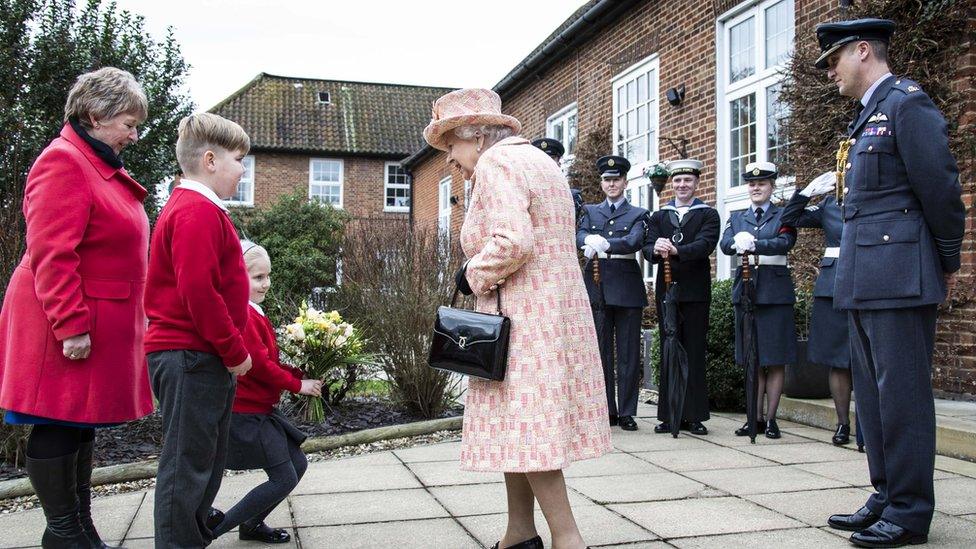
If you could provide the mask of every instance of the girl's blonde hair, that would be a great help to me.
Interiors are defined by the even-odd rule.
[[[250,268],[252,262],[258,259],[263,258],[267,260],[270,264],[270,256],[265,248],[249,240],[241,240],[241,246],[244,260],[247,268]]]

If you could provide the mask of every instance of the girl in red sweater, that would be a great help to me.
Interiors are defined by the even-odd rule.
[[[284,390],[303,395],[321,396],[322,381],[304,379],[301,370],[281,364],[273,326],[264,315],[261,306],[271,285],[271,265],[267,250],[245,239],[241,244],[250,283],[250,310],[244,341],[252,360],[252,367],[247,376],[239,377],[233,406],[227,468],[237,470],[263,468],[268,475],[268,481],[256,487],[231,508],[213,530],[215,538],[239,525],[239,539],[256,540],[266,543],[287,543],[291,535],[284,529],[272,529],[263,523],[266,516],[285,499],[302,477],[307,467],[307,460],[300,447],[306,436],[274,407]]]

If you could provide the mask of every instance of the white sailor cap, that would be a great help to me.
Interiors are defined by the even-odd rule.
[[[699,177],[704,164],[702,161],[695,159],[679,159],[666,162],[666,167],[671,177],[683,174],[691,174]]]
[[[746,165],[745,170],[741,175],[742,179],[746,181],[766,179],[776,179],[778,175],[778,171],[776,165],[770,162],[753,162]]]

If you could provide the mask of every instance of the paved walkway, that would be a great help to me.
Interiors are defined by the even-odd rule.
[[[707,424],[712,433],[703,437],[654,435],[652,409],[642,405],[639,432],[613,431],[614,452],[601,458],[575,464],[566,471],[572,503],[586,541],[593,546],[615,546],[632,548],[697,547],[815,548],[849,547],[846,533],[827,528],[825,520],[830,513],[856,510],[867,497],[868,474],[864,454],[829,444],[831,432],[782,421],[783,439],[774,441],[761,437],[755,446],[731,432],[743,422],[740,415],[715,414]],[[505,529],[505,495],[501,475],[462,473],[457,466],[458,441],[313,464],[293,495],[268,518],[271,526],[290,528],[295,547],[350,548],[403,547],[456,549],[490,547]],[[976,546],[976,463],[938,457],[936,475],[936,513],[929,546],[958,548]],[[122,541],[131,549],[152,547],[153,491],[97,498],[94,505],[97,526],[107,540]],[[26,547],[37,543],[44,525],[40,509],[0,516],[0,547]],[[264,478],[262,473],[226,477],[216,504],[224,509]],[[257,546],[231,534],[219,539],[212,547]],[[536,521],[548,546],[548,532],[540,512]]]

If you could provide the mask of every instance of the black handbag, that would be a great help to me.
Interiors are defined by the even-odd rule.
[[[455,308],[459,290],[456,286],[450,306],[442,306],[438,308],[433,329],[433,335],[429,358],[429,365],[434,368],[488,380],[499,381],[504,379],[506,371],[511,321],[501,313],[500,289],[496,291],[497,305],[497,314],[485,313]]]

